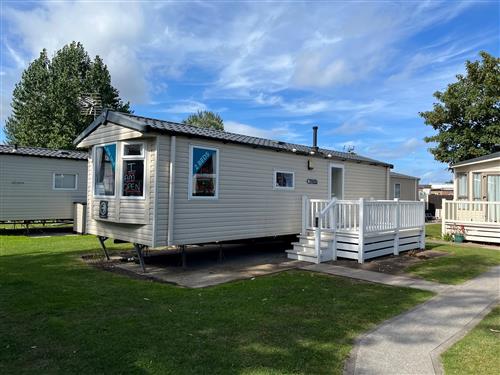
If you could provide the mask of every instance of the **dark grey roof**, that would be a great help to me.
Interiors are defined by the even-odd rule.
[[[88,160],[88,153],[81,151],[66,150],[52,149],[33,147],[17,147],[14,145],[0,145],[0,154],[20,155],[25,156],[44,157],[65,159]]]
[[[462,161],[451,165],[452,168],[466,164],[477,162],[491,160],[489,159],[499,158],[500,156],[500,150],[499,152],[495,152],[491,154],[485,155],[471,159]]]
[[[391,171],[390,174],[391,177],[403,178],[410,179],[419,180],[420,178],[418,177],[407,175]]]
[[[243,144],[257,148],[267,148],[279,151],[291,152],[299,154],[310,154],[315,151],[315,156],[336,158],[336,159],[356,161],[391,167],[393,165],[369,158],[353,153],[342,152],[320,148],[317,153],[312,147],[273,140],[255,137],[222,131],[209,128],[202,128],[174,122],[155,119],[117,112],[109,110],[105,110],[95,121],[76,138],[73,144],[78,144],[99,126],[108,122],[114,123],[143,133],[152,132],[156,132],[200,138],[211,139],[229,143]]]

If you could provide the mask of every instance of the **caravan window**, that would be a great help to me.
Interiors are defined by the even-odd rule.
[[[115,180],[116,158],[116,144],[107,144],[109,145],[97,146],[95,147],[94,160],[94,195],[99,196],[115,196]]]
[[[482,194],[481,173],[473,173],[473,199],[474,201],[478,201],[482,200]]]
[[[461,173],[457,174],[457,185],[458,189],[457,194],[459,199],[466,199],[468,198],[467,185],[467,173]]]
[[[218,149],[205,147],[191,146],[190,149],[190,162],[189,185],[189,198],[213,199],[217,199],[218,195]]]
[[[124,143],[123,148],[122,183],[122,196],[127,197],[144,198],[144,162],[145,164],[144,155],[144,143]]]
[[[62,174],[54,173],[53,176],[53,189],[56,190],[76,190],[77,188],[77,175],[75,174]]]
[[[401,198],[401,184],[399,183],[395,183],[394,186],[394,198]]]
[[[274,174],[274,188],[277,189],[289,190],[293,190],[295,186],[294,183],[294,172],[284,171],[275,171]]]

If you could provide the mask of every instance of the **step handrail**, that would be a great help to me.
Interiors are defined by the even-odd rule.
[[[330,224],[331,228],[330,233],[331,231],[335,237],[335,233],[337,225],[337,220],[335,208],[337,203],[337,198],[332,198],[325,207],[324,209],[319,212],[316,212],[315,219],[314,227],[315,241],[315,246],[316,258],[318,263],[320,262],[321,240],[322,233],[323,229],[322,230],[323,225],[322,224],[323,220],[330,211],[333,210]],[[336,257],[335,250],[336,246],[331,246],[333,247],[332,251],[334,252],[333,258],[335,261]]]

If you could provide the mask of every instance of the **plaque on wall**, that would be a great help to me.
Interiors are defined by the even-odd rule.
[[[108,201],[100,201],[99,204],[99,218],[108,218]]]
[[[316,179],[307,179],[307,184],[318,184],[318,180]]]

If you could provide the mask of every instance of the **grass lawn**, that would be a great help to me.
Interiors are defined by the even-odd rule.
[[[439,223],[435,223],[437,224],[429,224],[425,225],[426,235],[426,239],[441,239],[441,224]]]
[[[210,374],[302,374],[341,373],[354,338],[375,325],[431,297],[429,292],[371,284],[305,272],[294,271],[197,290],[130,278],[92,268],[78,260],[78,255],[97,248],[97,240],[89,236],[30,238],[22,236],[1,236],[0,241],[0,282],[1,292],[0,315],[0,374],[32,373],[87,374],[105,373]],[[116,249],[128,245],[109,245]]]
[[[479,275],[487,270],[491,267],[500,264],[500,251],[482,248],[460,246],[455,244],[445,245],[429,243],[426,248],[449,253],[451,255],[434,258],[409,267],[405,271],[413,274],[428,280],[448,284],[459,284]]]
[[[500,307],[497,307],[481,322],[461,340],[454,345],[442,355],[443,364],[446,375],[455,374],[481,374],[485,375],[489,374],[494,375],[498,374],[500,366]]]

